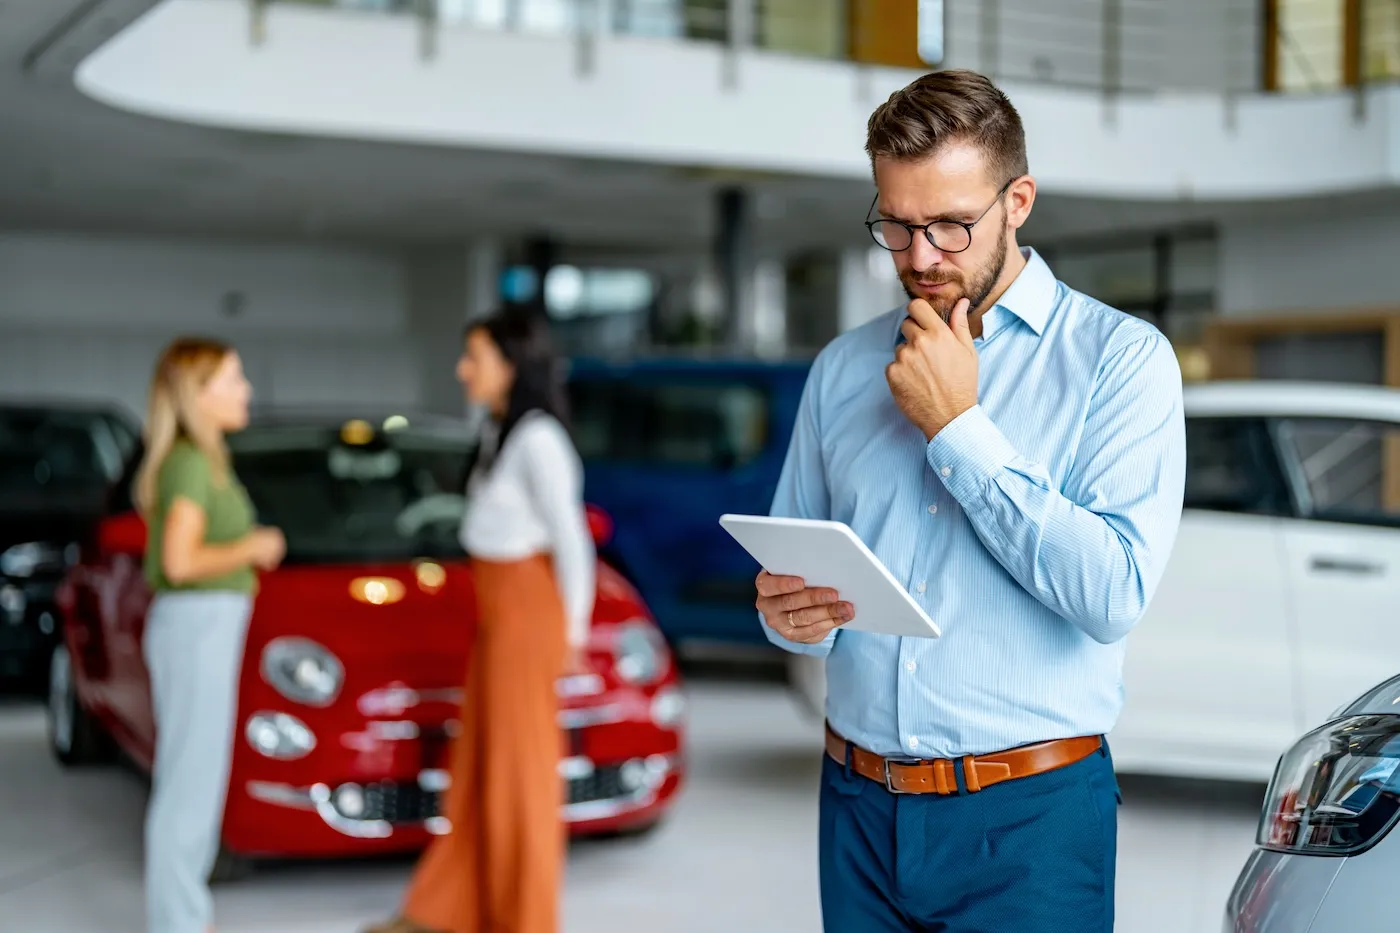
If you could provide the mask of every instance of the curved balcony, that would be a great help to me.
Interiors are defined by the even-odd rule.
[[[1101,197],[1228,200],[1307,196],[1390,187],[1400,179],[1400,94],[1388,81],[1400,68],[1400,3],[1391,0],[1067,0],[533,0],[167,0],[82,63],[76,77],[82,91],[111,105],[169,119],[235,128],[855,178],[868,177],[863,128],[871,108],[920,69],[966,66],[992,74],[1011,94],[1027,123],[1033,169],[1047,192]]]

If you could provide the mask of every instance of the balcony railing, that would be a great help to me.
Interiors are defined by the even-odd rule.
[[[1400,78],[1400,0],[249,0],[259,14],[272,4],[298,4],[421,18],[427,31],[458,27],[580,37],[627,36],[721,44],[732,49],[754,49],[805,57],[909,68],[969,67],[1006,81],[1098,89],[1108,94],[1187,90],[1233,93],[1326,91]]]

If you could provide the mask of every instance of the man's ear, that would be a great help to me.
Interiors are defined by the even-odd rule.
[[[1025,175],[1015,181],[1008,189],[1006,197],[1007,211],[1007,225],[1013,229],[1019,229],[1026,223],[1033,207],[1037,191],[1037,185],[1033,176]]]

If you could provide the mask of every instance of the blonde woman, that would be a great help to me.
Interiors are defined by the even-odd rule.
[[[286,546],[279,530],[254,526],[251,504],[231,468],[223,437],[246,426],[251,388],[234,349],[212,340],[185,338],[172,342],[159,359],[150,389],[145,456],[137,475],[135,497],[150,530],[144,570],[154,596],[146,621],[143,650],[150,677],[157,737],[152,790],[146,821],[146,888],[149,933],[207,933],[212,930],[212,901],[206,882],[219,844],[244,639],[256,585],[256,568],[271,569],[281,561]]]

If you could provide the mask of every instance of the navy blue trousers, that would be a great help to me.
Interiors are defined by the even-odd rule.
[[[960,795],[896,795],[824,755],[820,802],[820,880],[824,933],[1109,933],[1113,930],[1118,787],[1106,746],[1101,752],[1064,768],[966,793],[959,767]]]

